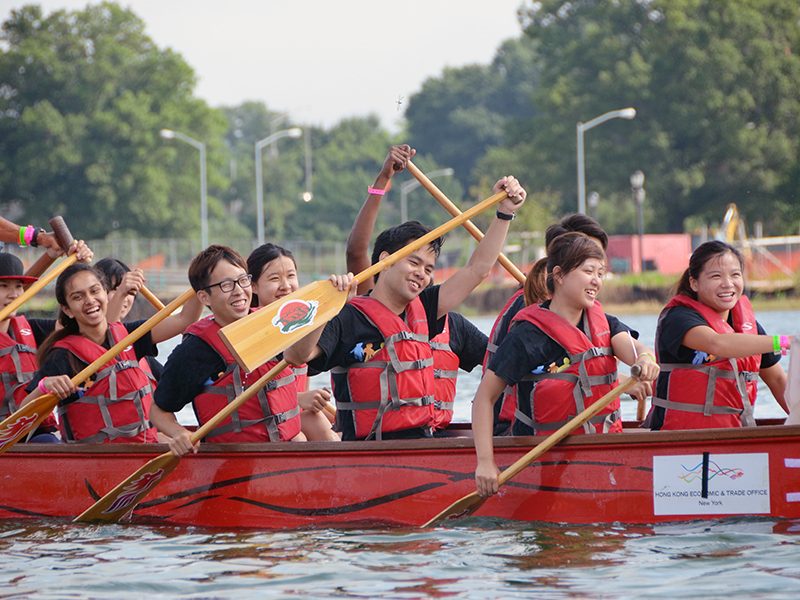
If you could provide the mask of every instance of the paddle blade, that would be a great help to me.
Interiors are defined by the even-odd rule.
[[[477,492],[473,492],[457,501],[422,526],[425,527],[430,527],[441,522],[465,518],[473,514],[485,503],[486,499],[480,497]]]
[[[169,452],[154,458],[104,496],[88,509],[72,521],[75,522],[117,522],[132,510],[146,497],[149,492],[172,472],[180,462],[179,458]]]
[[[58,398],[51,394],[46,394],[35,399],[25,405],[4,420],[0,425],[0,456],[20,440],[36,429],[41,422],[51,413],[58,404]]]
[[[348,291],[339,291],[328,279],[310,284],[293,293],[238,320],[220,330],[220,337],[231,352],[240,366],[250,372],[274,357],[315,329],[333,318],[343,307],[347,299]]]

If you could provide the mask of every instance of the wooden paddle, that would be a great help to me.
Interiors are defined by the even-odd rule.
[[[59,399],[54,394],[45,394],[27,403],[0,423],[0,455],[28,433],[34,430],[52,411],[58,405]],[[71,379],[76,386],[90,378],[95,372],[104,366],[119,353],[139,339],[193,296],[195,292],[189,289],[123,339]]]
[[[75,519],[74,522],[100,521],[116,522],[132,510],[151,490],[168,476],[179,465],[180,459],[170,451],[151,460],[124,481],[118,485]],[[280,373],[289,366],[286,361],[282,360],[206,423],[190,436],[193,445],[202,439]]]
[[[72,235],[61,216],[56,216],[49,221],[61,249],[67,254],[69,249],[75,241]],[[32,277],[38,277],[44,273],[55,261],[57,257],[52,257],[48,252],[44,252],[25,273],[25,276]],[[30,284],[25,287],[29,287]]]
[[[219,333],[223,341],[242,368],[249,372],[280,353],[310,332],[333,318],[345,304],[348,295],[348,291],[339,291],[328,280],[313,283],[258,310],[221,329]],[[355,276],[358,281],[365,281],[381,271],[507,197],[507,192],[503,191],[487,199]]]
[[[452,215],[456,217],[462,214],[456,205],[434,184],[430,180],[427,176],[410,161],[407,161],[406,168],[435,199]],[[521,283],[525,283],[526,277],[507,256],[501,253],[498,258],[498,262],[516,279]],[[483,239],[484,235],[471,221],[467,221],[462,224],[465,229],[479,242]]]
[[[152,306],[158,310],[162,310],[165,306],[163,304],[149,289],[142,285],[139,291],[143,296],[146,299],[150,302]]]
[[[55,268],[50,271],[44,276],[34,283],[18,297],[6,306],[0,312],[0,321],[7,319],[9,316],[38,292],[57,277],[67,268],[77,262],[77,254],[72,254],[63,261]]]
[[[572,419],[529,452],[501,473],[498,479],[499,487],[503,485],[542,455],[565,438],[617,398],[635,383],[636,379],[632,377],[612,390]],[[474,492],[457,501],[422,526],[428,527],[445,520],[453,520],[472,515],[487,501]],[[639,366],[631,367],[631,372],[638,376],[639,372]]]

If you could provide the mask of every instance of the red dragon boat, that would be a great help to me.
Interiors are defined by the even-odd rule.
[[[274,529],[337,526],[419,526],[474,489],[475,453],[467,424],[461,437],[381,442],[243,444],[204,444],[198,454],[183,458],[175,471],[135,508],[133,522],[155,522],[209,527]],[[571,436],[521,472],[480,508],[476,515],[506,519],[569,524],[608,523],[642,524],[749,515],[800,520],[800,426],[782,426],[779,420],[767,420],[752,428],[649,433],[629,426],[623,434]],[[0,489],[0,519],[75,518],[135,470],[168,449],[165,445],[19,444],[0,457],[4,483]],[[544,437],[495,438],[496,458],[501,469],[515,462]]]

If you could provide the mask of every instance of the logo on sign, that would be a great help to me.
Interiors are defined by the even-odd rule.
[[[277,314],[271,321],[272,325],[278,328],[281,333],[288,334],[299,329],[313,324],[317,311],[319,303],[316,301],[290,300],[282,305],[279,309]]]

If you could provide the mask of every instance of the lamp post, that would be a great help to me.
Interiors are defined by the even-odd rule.
[[[412,191],[421,185],[419,181],[415,179],[411,179],[402,183],[400,188],[401,196],[400,204],[401,210],[401,223],[405,223],[408,219],[407,210],[407,195]],[[440,176],[452,176],[455,171],[451,168],[442,169],[436,170],[425,175],[429,180]]]
[[[263,191],[262,176],[262,167],[261,152],[262,148],[283,137],[299,138],[302,134],[302,130],[296,127],[289,129],[279,131],[255,143],[256,194],[257,212],[257,232],[258,246],[263,245],[265,241],[264,226]]]
[[[310,127],[305,130],[304,144],[305,162],[305,190],[302,195],[303,201],[307,203],[313,199],[312,178],[312,162],[310,136]]]
[[[634,108],[627,108],[609,112],[593,119],[586,123],[577,122],[577,164],[578,186],[578,212],[584,214],[586,201],[585,194],[585,177],[584,154],[584,132],[613,118],[623,118],[629,120],[635,118],[636,112]]]
[[[645,191],[643,187],[645,178],[644,174],[640,169],[630,175],[630,181],[632,188],[632,192],[634,200],[637,206],[638,218],[638,231],[639,243],[640,265],[641,273],[645,273],[645,263],[643,253],[643,237],[644,233],[643,214],[643,203],[645,199]]]
[[[206,145],[182,133],[168,129],[162,129],[159,134],[165,140],[178,139],[194,147],[200,151],[200,168],[201,202],[201,249],[205,249],[208,245],[208,226],[207,203],[207,186],[206,163]]]
[[[589,194],[587,199],[588,205],[592,211],[592,217],[596,222],[598,219],[597,213],[597,209],[599,202],[599,192],[594,191]]]

